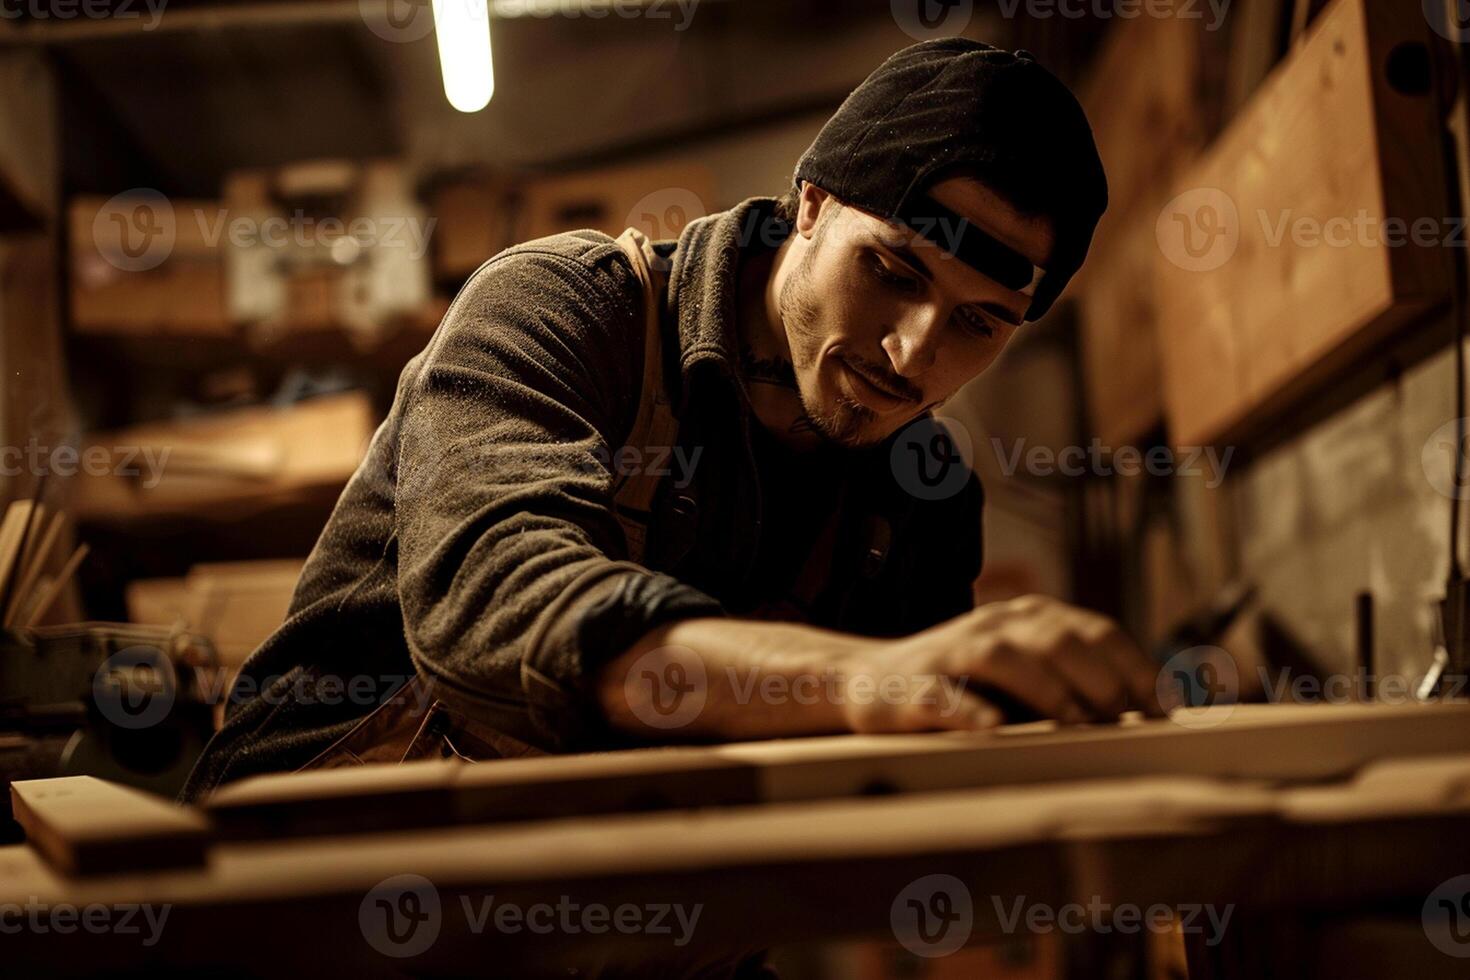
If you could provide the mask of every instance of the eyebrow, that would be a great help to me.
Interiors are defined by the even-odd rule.
[[[932,282],[934,278],[928,266],[921,257],[905,244],[884,241],[881,237],[874,235],[873,241],[890,251],[902,262],[927,281]],[[1019,313],[1003,304],[995,302],[982,302],[978,303],[963,304],[967,307],[982,310],[998,317],[1012,326],[1021,326],[1024,322],[1024,313]]]

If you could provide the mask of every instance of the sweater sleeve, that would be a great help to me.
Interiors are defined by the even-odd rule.
[[[394,505],[398,583],[406,639],[417,668],[467,708],[513,729],[527,720],[541,743],[563,751],[603,730],[592,684],[600,667],[649,630],[674,618],[722,613],[719,603],[700,591],[630,562],[611,504],[610,448],[619,446],[634,418],[642,382],[643,316],[636,282],[618,246],[606,241],[573,249],[524,245],[488,262],[462,290],[398,396],[402,402]]]

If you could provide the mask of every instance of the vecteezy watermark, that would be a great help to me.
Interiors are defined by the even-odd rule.
[[[68,445],[52,446],[42,445],[33,435],[24,446],[0,446],[0,475],[10,477],[22,475],[71,477],[80,472],[92,476],[116,476],[139,477],[139,486],[151,490],[161,481],[172,446],[89,446],[82,449]]]
[[[1238,210],[1232,198],[1219,188],[1196,188],[1178,195],[1165,205],[1156,222],[1156,239],[1163,254],[1170,262],[1182,269],[1193,272],[1211,271],[1224,265],[1237,252],[1241,231]]]
[[[297,208],[289,214],[261,216],[254,214],[231,214],[228,209],[176,208],[166,196],[150,188],[137,188],[113,196],[99,208],[92,221],[92,241],[98,255],[110,265],[124,272],[139,272],[156,268],[169,258],[177,244],[180,232],[192,228],[205,246],[215,249],[226,243],[235,248],[320,249],[341,264],[350,264],[366,248],[405,249],[415,261],[426,255],[438,218],[409,215],[363,215],[346,220],[332,216],[319,218]]]
[[[359,906],[358,921],[362,934],[371,947],[384,955],[396,958],[406,958],[419,955],[428,950],[437,939],[443,924],[442,905],[437,889],[428,878],[415,874],[400,874],[382,880],[365,895]]]
[[[266,247],[279,249],[288,247],[329,249],[334,257],[352,259],[363,248],[404,248],[415,261],[427,254],[431,236],[438,221],[437,217],[421,218],[415,215],[358,216],[345,221],[336,217],[317,218],[300,209],[263,218],[241,215],[231,217],[225,208],[211,212],[193,208],[192,216],[206,245],[213,249],[224,239],[235,248]]]
[[[932,958],[950,955],[965,945],[973,931],[973,906],[970,892],[962,880],[950,874],[930,874],[909,883],[894,899],[890,907],[890,924],[896,939],[906,950],[918,956]]]
[[[624,700],[638,719],[651,728],[667,730],[683,727],[694,721],[703,710],[709,695],[708,675],[702,658],[694,650],[680,646],[665,646],[645,652],[631,666],[624,680]]]
[[[704,202],[693,190],[681,187],[665,187],[650,192],[638,200],[626,215],[623,226],[639,229],[650,241],[677,239],[688,224],[709,214]],[[671,259],[658,255],[652,261],[655,267],[667,272],[672,264]]]
[[[1445,497],[1463,499],[1470,498],[1470,419],[1451,419],[1435,429],[1426,440],[1421,451],[1421,464],[1426,478],[1432,488]],[[1458,455],[1458,473],[1456,465]]]
[[[890,0],[890,9],[895,22],[902,31],[918,41],[922,41],[961,34],[968,26],[973,16],[973,0]]]
[[[916,498],[929,501],[947,499],[960,492],[972,478],[974,456],[973,443],[967,429],[955,419],[947,417],[920,418],[902,430],[894,439],[890,452],[890,467],[899,486]]]
[[[1275,703],[1310,704],[1350,704],[1371,701],[1382,704],[1406,704],[1419,702],[1418,692],[1424,678],[1398,674],[1374,674],[1369,672],[1317,674],[1294,674],[1290,668],[1284,667],[1272,671],[1263,666],[1257,668],[1258,679],[1268,701]],[[1466,689],[1467,679],[1463,676],[1447,677],[1443,680],[1443,696],[1450,700],[1460,698]]]
[[[1363,207],[1351,214],[1315,215],[1288,208],[1275,211],[1256,209],[1253,222],[1243,222],[1234,198],[1219,188],[1196,188],[1178,195],[1162,209],[1156,222],[1156,237],[1162,253],[1173,264],[1187,271],[1206,272],[1219,268],[1235,256],[1245,234],[1260,249],[1279,249],[1289,245],[1297,249],[1332,248],[1464,248],[1470,245],[1466,218],[1421,216],[1413,218],[1379,215]]]
[[[673,22],[674,31],[682,32],[690,26],[700,0],[492,0],[491,9],[494,16],[503,18],[516,17],[548,18],[554,16],[573,18],[603,19],[613,16],[623,19],[667,20]]]
[[[22,933],[67,935],[82,932],[94,934],[138,935],[142,946],[151,947],[158,943],[172,908],[171,904],[154,905],[147,903],[91,903],[79,906],[74,904],[42,902],[37,896],[29,896],[26,904],[0,903],[0,934],[13,935]]]
[[[148,645],[135,645],[121,649],[104,660],[93,676],[93,701],[101,715],[118,728],[133,730],[148,728],[161,723],[168,715],[178,697],[178,677],[171,657],[157,647]]]
[[[152,31],[159,25],[168,0],[0,0],[0,20],[18,20],[23,18],[42,22],[51,20],[66,21],[78,19],[97,20],[144,20],[140,30]]]
[[[1352,215],[1336,215],[1325,218],[1309,214],[1299,214],[1293,209],[1285,209],[1272,213],[1260,208],[1256,213],[1265,245],[1269,248],[1280,248],[1288,241],[1297,248],[1402,247],[1409,245],[1422,248],[1442,247],[1467,248],[1466,219],[1462,217],[1419,217],[1412,220],[1394,216],[1382,217],[1362,208]]]
[[[136,188],[113,196],[99,208],[92,221],[92,242],[99,255],[109,264],[122,271],[135,272],[156,268],[171,254],[177,237],[177,223],[172,203],[164,194],[151,188]]]
[[[1470,7],[1462,0],[1420,0],[1424,15],[1430,27],[1441,36],[1454,43],[1465,43],[1470,40]]]
[[[1180,706],[1169,714],[1171,720],[1187,728],[1208,728],[1221,724],[1233,714],[1241,689],[1239,670],[1233,657],[1221,647],[1202,645],[1176,652],[1162,665],[1156,677],[1156,693],[1160,704]]]
[[[1205,945],[1213,946],[1221,943],[1234,909],[1232,904],[1221,909],[1209,904],[1151,905],[1146,908],[1130,903],[1111,904],[1094,895],[1085,903],[1076,902],[1055,906],[1044,903],[1029,903],[1023,894],[1009,901],[992,894],[991,899],[1002,931],[1009,935],[1015,934],[1024,925],[1025,930],[1034,934],[1057,932],[1072,934],[1090,933],[1104,935],[1114,933],[1129,935],[1145,931],[1158,934],[1169,934],[1177,930],[1187,935],[1203,935]]]
[[[476,898],[460,894],[458,904],[468,931],[479,936],[488,930],[509,935],[524,933],[569,936],[582,934],[667,937],[673,947],[684,948],[692,939],[704,906],[700,903],[687,906],[679,903],[618,904],[584,903],[562,894],[553,902],[520,903],[500,901],[492,894]],[[365,939],[376,951],[393,958],[407,958],[425,953],[437,939],[444,925],[445,908],[437,889],[427,877],[415,874],[401,874],[382,880],[365,895],[359,907],[359,925]]]
[[[1232,0],[998,0],[998,8],[1005,19],[1014,19],[1019,13],[1033,19],[1046,20],[1056,17],[1071,20],[1090,18],[1098,20],[1130,20],[1142,17],[1158,19],[1202,20],[1205,31],[1216,31],[1223,25]]]
[[[590,451],[591,462],[617,477],[624,477],[646,474],[656,477],[672,477],[671,485],[677,489],[687,488],[693,481],[696,469],[703,452],[702,445],[691,449],[681,446],[651,446],[641,447],[625,445],[614,451],[602,444]]]
[[[1421,923],[1427,938],[1441,952],[1454,958],[1470,958],[1470,873],[1447,879],[1434,889],[1427,898],[1421,910]]]
[[[951,718],[964,708],[968,677],[933,674],[846,672],[834,669],[792,674],[763,674],[757,670],[726,666],[719,676],[729,693],[728,700],[740,706],[756,703],[771,706],[855,705],[863,707],[880,704],[891,707],[914,705],[934,708],[940,717]],[[649,727],[666,730],[687,726],[697,719],[708,701],[711,676],[702,658],[689,647],[671,645],[647,651],[634,662],[624,679],[624,699],[635,716]]]
[[[699,0],[488,0],[488,10],[493,19],[566,17],[600,20],[606,18],[662,20],[671,21],[675,31],[681,32],[690,28]],[[433,0],[358,0],[359,15],[370,31],[381,39],[394,43],[413,43],[428,37],[434,29]],[[487,0],[437,0],[442,4],[472,4],[477,12],[486,6]]]
[[[93,675],[92,700],[102,716],[118,728],[137,730],[163,723],[182,695],[207,706],[227,702],[238,704],[256,700],[273,707],[281,704],[336,706],[348,704],[366,708],[376,707],[390,697],[405,697],[412,717],[426,717],[434,701],[434,693],[428,685],[406,686],[413,676],[401,674],[365,674],[347,675],[300,670],[261,677],[243,671],[231,677],[228,673],[201,667],[185,667],[157,646],[142,644],[122,648],[105,659]]]
[[[1063,475],[1069,477],[1122,475],[1135,476],[1145,472],[1155,476],[1178,475],[1188,477],[1206,477],[1206,487],[1213,489],[1222,484],[1235,447],[1226,447],[1222,452],[1215,447],[1181,447],[1177,450],[1162,445],[1143,450],[1130,446],[1114,448],[1105,446],[1095,437],[1087,447],[1072,445],[1057,450],[1049,446],[1033,446],[1028,449],[1024,438],[1015,440],[1008,450],[1000,438],[991,437],[992,447],[1004,475],[1011,478],[1020,469],[1033,476]]]

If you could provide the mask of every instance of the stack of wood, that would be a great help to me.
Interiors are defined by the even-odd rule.
[[[41,624],[53,607],[89,550],[85,544],[76,546],[57,568],[55,559],[59,557],[66,516],[62,511],[49,512],[37,493],[36,498],[11,502],[0,522],[0,615],[5,629],[29,628]]]

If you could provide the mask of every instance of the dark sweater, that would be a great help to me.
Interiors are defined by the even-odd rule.
[[[230,696],[224,726],[207,747],[182,795],[192,800],[229,779],[300,767],[342,735],[417,670],[499,731],[545,752],[607,748],[618,741],[603,725],[591,684],[599,668],[656,625],[690,615],[779,615],[867,635],[906,635],[970,608],[971,583],[980,569],[982,493],[977,479],[943,501],[916,500],[894,478],[889,445],[845,453],[829,487],[793,479],[762,440],[755,443],[734,331],[739,261],[755,249],[771,247],[772,200],[755,199],[687,225],[678,241],[658,246],[671,263],[663,315],[667,377],[680,423],[678,442],[693,476],[673,458],[655,504],[644,564],[629,563],[622,532],[611,511],[609,467],[632,427],[642,381],[643,324],[639,284],[623,251],[605,234],[583,230],[527,243],[494,256],[467,281],[425,349],[404,367],[392,407],[309,557],[284,624],[248,659]],[[798,602],[786,594],[792,577],[768,574],[773,564],[804,562],[810,539],[790,532],[828,491],[842,504],[831,568],[818,595]]]

